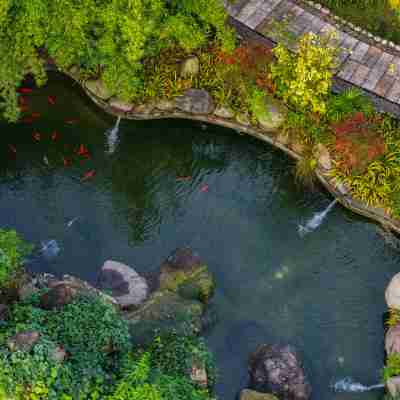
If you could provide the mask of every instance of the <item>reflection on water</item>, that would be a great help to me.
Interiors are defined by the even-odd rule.
[[[64,79],[53,79],[51,85],[27,98],[30,109],[42,115],[33,124],[0,125],[0,226],[16,229],[34,245],[53,238],[59,250],[50,246],[56,257],[35,257],[30,265],[33,270],[74,274],[94,282],[98,270],[106,259],[115,259],[136,267],[139,271],[154,270],[174,248],[189,245],[203,256],[216,278],[217,290],[212,306],[218,322],[207,334],[207,340],[216,357],[221,376],[216,390],[221,399],[232,400],[247,382],[247,361],[249,353],[260,343],[292,343],[302,352],[313,387],[313,400],[377,400],[381,395],[380,391],[361,393],[335,393],[330,385],[347,375],[370,386],[379,381],[383,360],[382,341],[383,335],[384,289],[392,275],[398,271],[398,250],[383,241],[374,225],[335,206],[318,230],[301,238],[297,231],[298,224],[308,219],[315,210],[323,210],[331,200],[323,191],[311,193],[296,186],[292,174],[293,164],[283,153],[232,131],[208,125],[204,131],[199,124],[185,121],[124,122],[119,128],[119,142],[112,156],[104,154],[104,133],[115,121],[95,108]],[[56,94],[58,103],[49,106],[46,98]]]

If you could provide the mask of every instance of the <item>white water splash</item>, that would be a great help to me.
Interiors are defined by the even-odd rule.
[[[336,198],[335,200],[331,202],[327,208],[321,212],[314,214],[314,216],[304,225],[299,225],[298,228],[298,232],[301,237],[302,237],[318,228],[322,223],[328,214],[337,202],[338,201]]]
[[[70,228],[79,218],[79,216],[75,217],[68,222],[67,224],[67,228]]]
[[[118,117],[114,127],[106,132],[108,151],[107,149],[108,154],[112,154],[114,153],[119,140],[118,135],[119,131],[119,127],[121,119],[121,117]]]
[[[378,384],[370,386],[366,386],[360,383],[356,382],[353,381],[352,378],[348,377],[338,381],[332,385],[333,390],[336,392],[364,392],[372,390],[384,388],[384,384]]]
[[[41,240],[41,245],[40,252],[45,258],[50,259],[55,258],[59,253],[61,249],[57,241],[53,239],[42,241]]]

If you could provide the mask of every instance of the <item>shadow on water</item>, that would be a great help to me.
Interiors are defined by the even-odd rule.
[[[334,393],[331,384],[347,376],[368,386],[378,382],[383,361],[383,329],[381,316],[385,309],[383,294],[387,282],[398,269],[399,251],[384,241],[374,225],[336,206],[331,208],[328,217],[310,234],[300,237],[296,229],[317,211],[324,210],[331,200],[323,190],[311,192],[295,185],[293,177],[293,162],[283,154],[262,143],[229,130],[193,122],[172,120],[139,122],[120,121],[116,150],[110,154],[105,132],[115,126],[116,121],[95,108],[66,78],[54,78],[49,85],[27,97],[30,110],[42,114],[34,123],[11,125],[0,123],[0,161],[0,225],[17,230],[40,249],[44,240],[55,240],[59,249],[54,257],[37,257],[31,265],[32,270],[74,274],[93,282],[104,260],[113,259],[127,263],[142,272],[155,270],[174,248],[189,245],[202,255],[216,278],[217,288],[212,305],[219,321],[207,334],[207,341],[216,358],[220,376],[216,391],[221,399],[232,400],[247,383],[247,357],[260,343],[291,343],[303,354],[313,388],[313,400],[378,400],[382,392],[350,393]],[[57,96],[53,107],[46,101],[48,95]]]

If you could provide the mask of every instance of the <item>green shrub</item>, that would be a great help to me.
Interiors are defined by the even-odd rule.
[[[0,229],[0,288],[9,285],[21,270],[24,258],[30,253],[32,247],[23,241],[14,230],[8,230]]]

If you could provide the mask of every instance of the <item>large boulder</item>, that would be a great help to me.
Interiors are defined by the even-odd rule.
[[[203,306],[199,301],[184,299],[170,291],[159,291],[153,293],[148,300],[144,303],[136,310],[124,313],[124,317],[129,323],[132,341],[136,344],[143,345],[149,344],[157,334],[174,330],[180,333],[185,333],[198,334],[201,330],[201,319],[203,312]]]
[[[385,297],[387,305],[390,308],[396,309],[400,310],[400,273],[397,273],[392,279],[386,289],[385,293]]]
[[[192,56],[187,58],[181,63],[180,70],[180,74],[183,78],[187,78],[198,75],[200,70],[200,63],[198,57],[194,56]]]
[[[189,248],[181,248],[176,250],[164,261],[160,267],[160,274],[159,281],[161,290],[169,290],[175,292],[188,299],[199,300],[205,303],[209,300],[213,293],[214,287],[213,275],[209,271],[207,266],[200,258],[200,257]]]
[[[392,353],[400,353],[400,324],[397,324],[393,326],[387,331],[385,338],[385,348],[387,355],[391,354]]]
[[[202,89],[189,89],[184,92],[184,94],[175,98],[175,104],[177,108],[181,110],[189,113],[198,114],[209,114],[213,113],[215,107],[214,102],[210,94],[206,91]]]
[[[241,391],[239,400],[278,400],[277,397],[271,394],[267,393],[261,393],[253,390],[247,389],[245,389]]]
[[[89,90],[92,93],[98,97],[103,100],[107,100],[111,98],[113,94],[107,87],[101,79],[96,79],[98,80],[89,80],[85,81],[84,85],[88,91]]]
[[[262,129],[269,132],[277,130],[281,126],[285,119],[286,113],[283,107],[278,103],[271,99],[266,97],[264,101],[264,106],[259,108],[255,110],[255,117],[258,123]]]
[[[24,351],[29,352],[35,344],[39,341],[40,337],[40,333],[36,331],[25,331],[16,334],[7,340],[7,345],[10,351]]]
[[[47,310],[59,309],[68,304],[72,302],[78,293],[77,289],[65,283],[60,281],[59,283],[52,287],[46,292],[40,296],[40,308]]]
[[[289,345],[284,346],[272,345],[262,345],[250,356],[249,371],[251,383],[250,387],[257,391],[274,394],[281,400],[306,400],[310,398],[311,392],[311,387],[306,377],[301,364],[299,356],[295,350]]]
[[[145,301],[149,294],[149,288],[145,278],[141,277],[134,269],[122,263],[110,260],[109,260],[104,263],[99,274],[97,282],[97,287],[103,291],[105,291],[111,295],[117,302],[121,308],[126,308],[132,306],[137,306]]]

